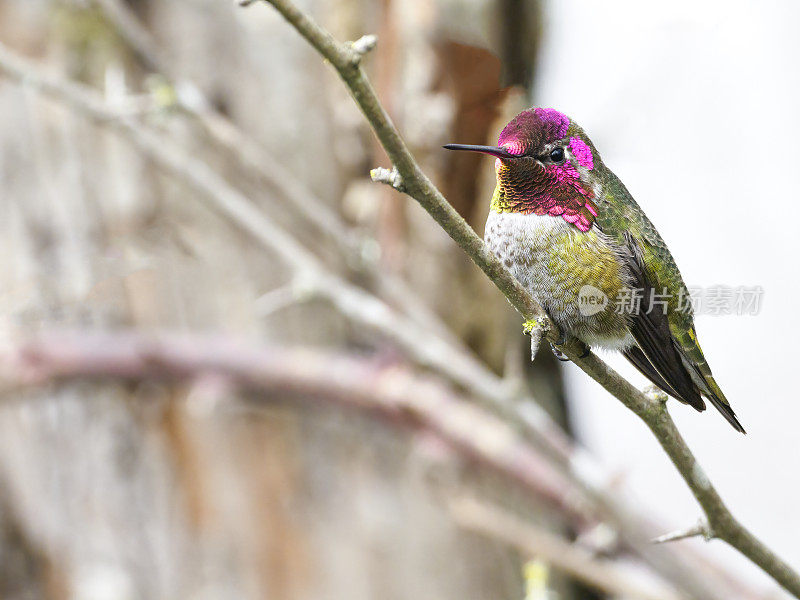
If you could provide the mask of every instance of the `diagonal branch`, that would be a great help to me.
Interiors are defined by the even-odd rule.
[[[558,333],[542,309],[484,244],[478,236],[451,206],[420,169],[376,95],[350,45],[340,43],[289,0],[266,0],[336,69],[387,153],[402,182],[405,192],[423,207],[486,274],[528,322],[533,321],[542,324],[550,341],[557,343]],[[745,555],[796,597],[800,599],[800,575],[762,543],[733,517],[686,444],[668,413],[665,404],[648,398],[592,353],[581,359],[580,343],[572,339],[560,348],[575,363],[644,421],[656,437],[701,506],[711,528],[715,534]]]
[[[456,449],[461,457],[476,461],[524,488],[566,517],[575,528],[582,529],[597,522],[595,511],[561,472],[508,424],[432,377],[419,375],[408,369],[322,350],[246,344],[230,338],[209,335],[143,334],[132,331],[101,333],[82,331],[41,334],[0,350],[0,394],[54,381],[70,381],[78,379],[119,379],[131,381],[195,382],[210,381],[222,382],[229,389],[256,393],[261,399],[278,394],[308,397],[379,415],[432,433]]]
[[[431,215],[466,252],[473,261],[489,276],[526,320],[539,320],[549,331],[549,335],[554,342],[558,339],[558,331],[541,308],[502,264],[486,247],[481,239],[433,185],[417,164],[385,110],[378,100],[373,88],[360,66],[360,56],[352,49],[352,45],[339,43],[330,34],[315,23],[292,3],[281,0],[271,3],[298,31],[313,46],[336,68],[391,160],[403,182],[405,192],[423,206]]]
[[[145,66],[158,72],[169,80],[175,89],[176,108],[186,113],[201,126],[212,142],[261,182],[288,201],[288,205],[317,230],[335,243],[349,267],[368,279],[382,297],[430,331],[456,345],[458,341],[451,331],[442,321],[401,278],[379,269],[373,257],[374,241],[343,221],[339,215],[324,201],[298,179],[274,156],[269,153],[253,138],[240,129],[225,115],[216,110],[195,83],[179,76],[168,54],[162,50],[125,0],[94,0],[134,54],[138,56]],[[373,50],[376,40],[375,36],[365,36],[353,43],[353,49],[361,56]]]
[[[149,31],[141,25],[130,7],[118,0],[94,0],[95,4],[100,8],[107,19],[117,30],[128,46],[148,68],[166,75],[171,75],[167,71],[167,65],[160,55],[155,41]]]
[[[470,530],[503,541],[531,557],[540,558],[550,566],[574,577],[614,598],[625,598],[645,600],[676,600],[680,598],[671,591],[654,590],[637,583],[631,574],[609,561],[596,558],[586,549],[566,541],[559,536],[520,519],[504,510],[469,497],[455,499],[451,504],[451,511],[457,523]]]

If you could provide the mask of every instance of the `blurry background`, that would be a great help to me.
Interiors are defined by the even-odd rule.
[[[4,344],[52,329],[206,333],[277,346],[309,346],[417,370],[402,346],[344,314],[312,284],[294,281],[285,255],[250,235],[202,199],[189,180],[209,169],[332,271],[401,309],[411,306],[432,334],[467,348],[506,383],[528,390],[597,459],[599,484],[655,520],[662,531],[688,526],[700,511],[653,438],[637,419],[572,365],[558,365],[545,349],[531,367],[519,319],[499,293],[413,201],[369,181],[368,169],[388,162],[332,69],[269,7],[214,0],[0,0],[0,44],[53,74],[97,90],[109,111],[191,160],[183,174],[166,173],[129,133],[93,123],[66,102],[50,99],[10,78],[0,76],[0,314]],[[532,104],[557,107],[579,122],[667,239],[689,285],[761,285],[765,290],[758,316],[698,316],[697,326],[706,354],[749,435],[739,436],[717,415],[671,405],[672,414],[733,512],[789,563],[799,565],[800,472],[794,434],[800,410],[791,380],[798,291],[793,212],[800,129],[799,8],[791,2],[627,2],[485,0],[310,0],[298,2],[342,40],[376,32],[380,42],[365,64],[382,100],[425,170],[480,234],[493,184],[492,160],[441,151],[443,142],[492,143],[506,120]],[[0,596],[14,598],[545,598],[604,597],[552,571],[524,579],[526,555],[458,526],[441,496],[466,486],[571,539],[580,532],[467,461],[456,460],[435,440],[360,414],[278,397],[257,404],[206,381],[176,385],[105,381],[6,391],[0,413]],[[759,570],[722,544],[690,540],[672,547],[706,578],[721,570],[757,591],[720,597],[784,597]],[[636,559],[608,553],[633,575],[656,580]],[[613,355],[609,361],[638,384],[644,381]]]

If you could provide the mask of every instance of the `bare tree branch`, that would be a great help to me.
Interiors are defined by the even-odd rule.
[[[319,350],[247,345],[227,338],[210,336],[150,335],[128,332],[111,333],[66,332],[39,335],[14,347],[5,346],[0,352],[0,391],[16,391],[24,387],[80,378],[115,378],[137,381],[153,380],[190,382],[208,380],[223,382],[231,389],[266,394],[287,393],[336,403],[347,407],[373,412],[433,433],[457,449],[463,457],[474,460],[503,475],[555,508],[580,530],[597,521],[590,504],[562,474],[509,425],[430,377],[421,377],[403,367],[382,365],[374,360],[352,358]]]
[[[257,313],[262,317],[270,316],[277,312],[289,307],[312,299],[319,296],[314,285],[310,285],[303,281],[302,277],[296,276],[291,282],[278,288],[271,290],[258,298],[255,302]]]
[[[541,559],[549,565],[613,597],[647,600],[675,600],[681,597],[671,590],[657,591],[636,583],[628,574],[611,562],[595,558],[590,551],[581,548],[548,531],[537,527],[503,510],[470,498],[461,498],[451,502],[451,509],[456,521],[466,528],[509,544],[531,557]]]
[[[141,25],[136,16],[128,5],[118,0],[93,0],[121,35],[127,44],[147,67],[152,70],[169,76],[166,63],[162,60],[156,44],[149,31]]]
[[[551,342],[558,343],[558,332],[541,308],[445,199],[420,169],[377,97],[368,79],[358,63],[353,61],[351,48],[338,42],[289,0],[267,0],[337,71],[383,146],[402,180],[406,193],[419,202],[468,255],[492,280],[527,321],[535,320],[544,327]],[[592,353],[582,358],[584,350],[574,338],[560,348],[568,357],[643,420],[657,438],[701,506],[715,534],[745,555],[796,597],[800,598],[800,575],[762,543],[733,517],[676,428],[663,403],[649,399]]]
[[[359,55],[363,56],[374,49],[377,43],[377,36],[370,34],[362,36],[362,37],[351,44],[352,49]]]
[[[652,543],[660,544],[689,538],[702,536],[707,540],[713,539],[715,536],[713,532],[705,521],[701,519],[698,523],[690,527],[665,534],[654,539]]]

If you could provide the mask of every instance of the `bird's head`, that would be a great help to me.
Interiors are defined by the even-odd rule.
[[[522,112],[509,122],[500,134],[497,146],[485,146],[450,144],[443,147],[453,150],[464,150],[482,152],[496,157],[497,188],[492,201],[492,209],[501,212],[518,212],[530,214],[560,216],[583,231],[589,231],[597,214],[594,198],[600,160],[591,142],[580,127],[559,111],[548,108],[533,108]]]

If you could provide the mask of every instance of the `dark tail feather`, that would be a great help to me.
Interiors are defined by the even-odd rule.
[[[633,346],[622,353],[637,370],[659,388],[672,397],[692,406],[699,411],[705,410],[705,406],[699,394],[690,401],[678,394],[672,386],[657,372],[641,350],[637,347]],[[737,431],[746,434],[745,430],[739,421],[735,413],[729,404],[711,393],[702,392],[703,394],[731,425]]]
[[[746,431],[738,420],[736,415],[729,404],[720,400],[715,395],[709,394],[706,396],[711,403],[736,430],[746,435]]]
[[[734,429],[741,433],[746,434],[746,432],[733,411],[724,394],[714,379],[706,363],[704,361],[705,370],[705,374],[699,365],[695,363],[689,363],[697,376],[705,384],[700,386],[700,391],[723,416],[731,425]]]
[[[705,406],[700,395],[696,393],[688,398],[683,394],[679,394],[655,369],[638,346],[633,346],[622,352],[626,358],[638,371],[659,388],[666,393],[676,399],[693,407],[699,411],[705,410]]]

